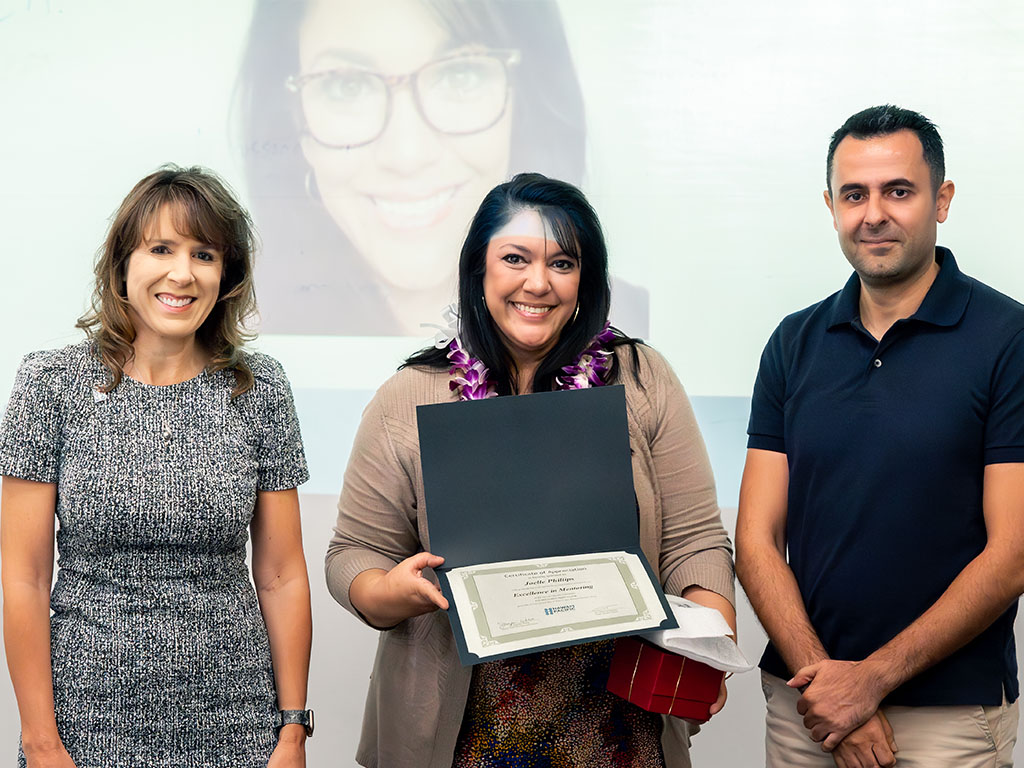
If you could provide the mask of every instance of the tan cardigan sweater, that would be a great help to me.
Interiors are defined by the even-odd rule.
[[[667,592],[679,595],[687,586],[698,585],[734,600],[733,569],[730,542],[721,522],[709,460],[688,399],[666,361],[649,347],[639,346],[641,389],[635,383],[628,348],[619,347],[620,381],[625,387],[634,484],[639,506],[641,547]],[[415,413],[415,406],[454,400],[445,371],[406,368],[384,383],[364,412],[345,474],[337,521],[326,557],[326,578],[331,593],[339,603],[363,621],[349,600],[349,587],[357,574],[371,568],[388,569],[418,551],[430,549]],[[446,614],[437,611],[407,620],[380,634],[356,760],[368,768],[450,768],[473,671],[461,666]],[[668,718],[664,740],[668,767],[688,765],[686,734],[675,718]]]

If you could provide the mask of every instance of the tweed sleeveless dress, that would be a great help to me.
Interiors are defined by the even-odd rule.
[[[246,544],[257,491],[293,488],[309,477],[289,385],[278,363],[265,355],[248,355],[256,386],[232,402],[233,374],[204,372],[189,381],[167,386],[148,386],[128,378],[106,396],[95,389],[107,376],[87,341],[64,349],[30,354],[22,362],[0,431],[0,474],[57,484],[58,574],[51,596],[51,652],[57,729],[77,768],[264,768],[277,740],[273,724],[276,702],[268,637],[246,564]]]

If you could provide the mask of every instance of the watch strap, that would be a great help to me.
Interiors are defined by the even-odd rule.
[[[307,737],[312,737],[314,728],[314,715],[313,710],[278,710],[275,719],[275,726],[278,730],[285,725],[294,724],[298,724],[304,727]]]

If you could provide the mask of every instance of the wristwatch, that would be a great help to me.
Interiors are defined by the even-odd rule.
[[[299,724],[304,727],[307,737],[312,737],[314,730],[314,711],[310,709],[308,710],[279,710],[275,717],[275,728],[279,731],[284,725],[291,724]]]

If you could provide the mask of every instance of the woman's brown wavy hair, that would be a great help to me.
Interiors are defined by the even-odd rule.
[[[243,344],[255,337],[246,324],[256,313],[253,279],[253,256],[257,241],[250,216],[240,205],[227,185],[215,173],[200,167],[183,168],[173,165],[166,165],[137,183],[116,211],[94,269],[95,285],[90,308],[76,323],[95,343],[98,355],[110,374],[110,379],[101,390],[109,392],[119,385],[124,375],[124,365],[134,357],[133,341],[136,335],[128,310],[129,304],[126,294],[126,276],[130,255],[145,239],[147,233],[165,206],[170,206],[176,230],[181,234],[214,247],[223,253],[224,261],[218,300],[196,334],[197,340],[211,356],[207,369],[211,371],[231,370],[236,382],[230,396],[237,397],[253,386],[253,375],[242,353]]]

